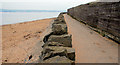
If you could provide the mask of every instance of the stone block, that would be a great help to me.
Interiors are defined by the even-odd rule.
[[[56,47],[52,46],[54,47],[47,46],[46,48],[45,46],[42,52],[41,59],[44,60],[45,60],[58,55],[61,56],[66,56],[67,58],[67,50],[64,48],[60,47]]]
[[[50,46],[63,46],[63,44],[56,42],[47,42],[41,47],[45,48],[43,47]]]
[[[41,56],[43,60],[53,57],[58,55],[61,56],[65,56],[71,60],[75,61],[75,50],[73,48],[67,47],[61,47],[51,46],[48,46],[44,47],[44,48],[42,52],[42,56]]]
[[[52,27],[53,34],[56,35],[67,34],[67,25],[65,24],[53,24]]]
[[[63,44],[63,46],[68,47],[72,47],[72,38],[71,40],[72,35],[66,34],[64,35],[51,35],[48,40],[48,42],[57,42]]]
[[[49,59],[44,60],[42,63],[66,63],[65,65],[70,65],[74,64],[74,61],[69,60],[69,59],[64,56],[60,57],[61,56],[56,56],[54,57],[53,57]],[[64,64],[62,64],[62,65],[63,65]]]

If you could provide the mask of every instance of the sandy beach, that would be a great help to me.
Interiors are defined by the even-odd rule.
[[[32,46],[33,48],[40,39],[41,35],[50,24],[53,20],[55,18],[50,18],[52,19],[46,19],[33,21],[21,23],[13,24],[3,25],[2,28],[2,63],[23,63],[25,62],[25,58],[29,55],[27,54],[33,51],[30,50],[32,50]]]

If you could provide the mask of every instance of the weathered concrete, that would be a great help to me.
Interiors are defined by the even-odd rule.
[[[75,56],[76,54],[75,61],[77,63],[118,63],[118,44],[114,42],[113,41],[103,37],[94,31],[90,29],[85,25],[81,23],[78,21],[77,21],[71,17],[67,15],[63,15],[65,16],[65,20],[67,24],[68,28],[68,33],[71,34],[72,34],[72,46],[75,50]]]

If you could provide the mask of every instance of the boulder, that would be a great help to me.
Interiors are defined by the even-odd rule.
[[[48,42],[57,42],[63,44],[63,46],[68,47],[72,47],[72,43],[71,45],[72,40],[71,37],[73,35],[66,34],[64,35],[51,35],[48,40]]]
[[[41,56],[43,60],[53,57],[57,55],[61,56],[65,56],[71,60],[75,61],[75,50],[73,48],[67,47],[61,47],[51,46],[48,46],[44,47],[44,48],[42,52],[42,56]]]
[[[48,32],[48,34],[44,36],[43,41],[45,44],[47,42],[49,38],[52,34],[53,33],[51,29],[51,32]]]
[[[47,42],[41,47],[52,46],[63,46],[63,44],[56,42]]]
[[[52,27],[53,34],[56,35],[67,34],[67,25],[65,24],[53,24]]]
[[[64,19],[63,13],[60,13],[57,18],[58,19]]]
[[[67,57],[71,60],[75,61],[75,49],[68,47],[64,47],[67,51]]]
[[[56,24],[63,23],[65,24],[64,16],[63,15],[64,13],[60,13],[59,16],[54,21],[57,21],[57,22],[53,22],[56,23]],[[60,22],[58,23],[58,22]]]
[[[41,58],[42,60],[46,60],[47,59],[58,55],[61,56],[66,56],[67,58],[67,50],[65,48],[53,47],[55,46],[51,47],[47,46],[46,48],[45,46],[42,52]]]
[[[64,20],[60,21],[62,20],[55,19],[53,24],[66,24]]]
[[[64,56],[60,57],[62,56],[56,56],[54,57],[53,57],[49,59],[44,60],[42,63],[67,63],[65,64],[70,65],[74,63],[75,62],[70,60]]]
[[[57,20],[63,23],[65,23],[64,17],[58,17]]]

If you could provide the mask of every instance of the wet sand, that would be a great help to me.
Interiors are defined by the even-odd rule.
[[[101,35],[90,29],[85,25],[81,23],[69,16],[70,15],[65,14],[64,17],[65,15],[66,24],[67,22],[68,30],[69,34],[72,34],[72,44],[74,49],[75,47],[76,61],[74,62],[79,63],[118,63],[118,44],[111,40],[101,36]]]
[[[40,37],[42,37],[42,34],[50,24],[53,20],[55,18],[50,18],[52,19],[47,19],[39,20],[28,22],[13,24],[3,25],[2,28],[2,63],[24,63],[27,56],[28,58],[29,54],[30,53],[33,51],[32,49],[36,44],[39,40],[40,42]],[[42,51],[40,50],[39,50],[40,52]],[[40,45],[42,45],[41,43]]]

